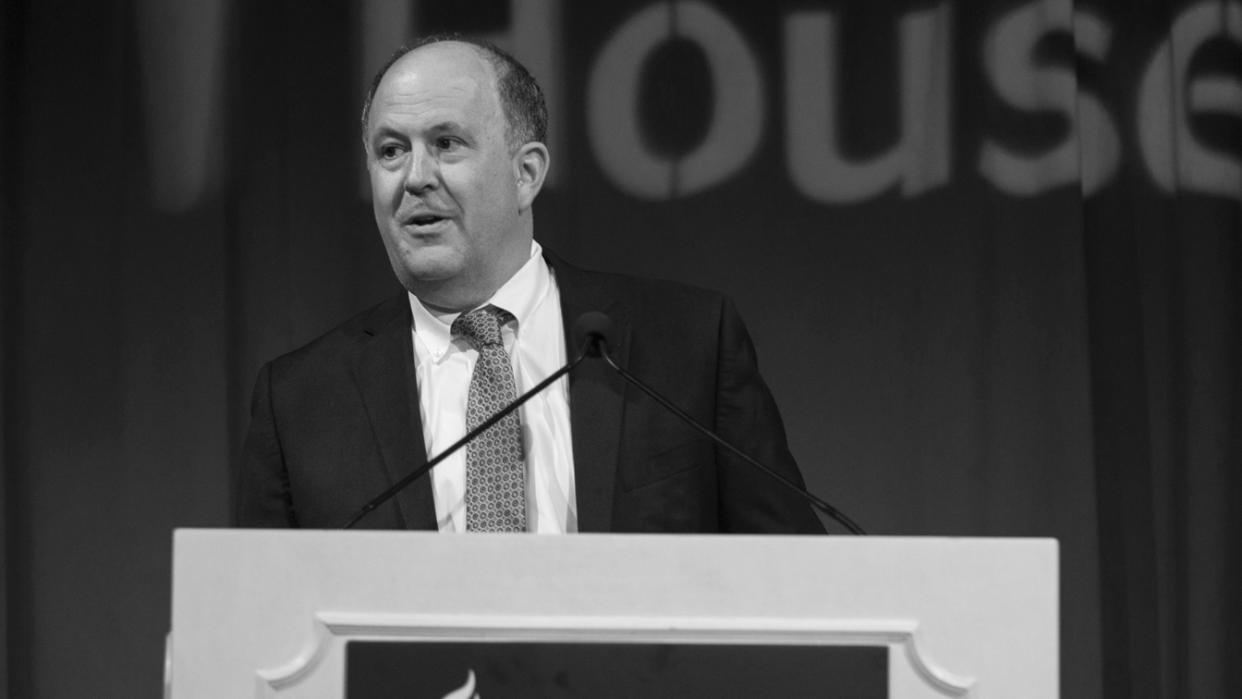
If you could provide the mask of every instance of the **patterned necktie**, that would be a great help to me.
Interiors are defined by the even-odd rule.
[[[467,445],[466,501],[467,531],[526,531],[526,475],[519,415],[514,411]],[[508,311],[489,305],[459,316],[452,324],[451,333],[470,342],[479,352],[469,388],[467,411],[467,430],[472,430],[516,398],[516,387],[510,360],[501,340],[500,326],[514,317]]]

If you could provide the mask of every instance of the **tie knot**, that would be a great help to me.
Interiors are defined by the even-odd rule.
[[[492,305],[488,305],[460,315],[452,324],[451,331],[454,337],[463,337],[477,349],[501,344],[500,326],[514,317],[505,310]]]

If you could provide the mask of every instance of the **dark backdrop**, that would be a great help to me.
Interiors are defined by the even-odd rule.
[[[251,384],[259,365],[396,290],[365,196],[357,116],[366,76],[407,35],[444,28],[485,33],[514,51],[544,83],[552,106],[553,179],[536,206],[536,237],[583,266],[676,278],[730,292],[746,316],[808,482],[877,535],[1056,536],[1062,555],[1062,683],[1064,697],[1225,697],[1239,694],[1238,501],[1240,493],[1242,100],[1242,2],[1168,0],[718,3],[368,0],[360,3],[16,0],[1,5],[0,217],[0,441],[3,448],[4,684],[12,697],[157,696],[168,613],[170,533],[175,526],[224,526]]]

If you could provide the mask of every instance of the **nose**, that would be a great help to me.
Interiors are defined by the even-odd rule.
[[[432,155],[421,149],[416,149],[411,152],[405,176],[405,190],[412,192],[421,192],[435,187],[438,181],[438,163]]]

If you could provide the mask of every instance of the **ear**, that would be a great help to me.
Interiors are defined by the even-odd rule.
[[[519,209],[524,211],[530,208],[542,188],[549,166],[549,153],[547,148],[543,143],[532,141],[521,146],[515,154],[513,160],[517,185]]]

